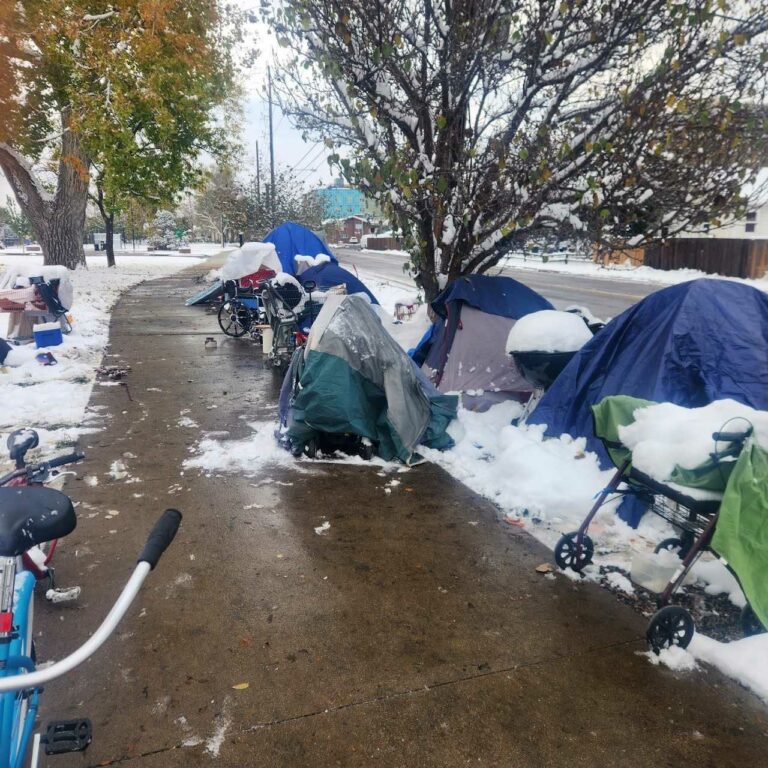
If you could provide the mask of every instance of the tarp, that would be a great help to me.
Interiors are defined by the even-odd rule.
[[[500,276],[471,275],[454,280],[431,304],[438,317],[431,331],[423,337],[411,356],[442,392],[462,392],[465,407],[483,409],[498,401],[512,398],[525,399],[533,388],[523,377],[511,356],[506,354],[505,348],[508,335],[516,320],[532,312],[553,308],[550,302],[528,287],[512,278]]]
[[[2,365],[12,348],[4,339],[0,338],[0,365]]]
[[[551,303],[531,288],[512,278],[503,276],[493,276],[474,274],[454,280],[442,291],[432,303],[432,307],[437,314],[444,318],[448,316],[448,304],[462,302],[482,312],[508,318],[515,320],[530,313],[546,309],[554,309]]]
[[[419,373],[410,359],[386,330],[368,299],[360,295],[333,295],[328,298],[314,324],[304,349],[302,365],[297,372],[296,360],[287,374],[294,379],[290,398],[282,397],[281,419],[285,436],[293,448],[302,446],[321,433],[340,435],[351,434],[369,439],[374,445],[379,456],[387,460],[398,458],[407,464],[414,460],[419,445],[442,449],[449,448],[453,442],[445,430],[457,412],[457,397],[440,395]]]
[[[264,268],[278,272],[284,271],[293,274],[293,267],[286,270],[282,268],[282,261],[278,256],[274,243],[246,242],[239,248],[230,253],[220,271],[221,281],[237,280],[258,272]]]
[[[206,303],[209,303],[220,297],[224,292],[224,286],[222,281],[218,280],[216,281],[185,301],[186,306],[193,306]]]
[[[317,289],[323,292],[341,285],[345,285],[347,294],[353,294],[362,293],[368,296],[372,303],[377,304],[379,303],[369,289],[352,273],[333,262],[328,262],[312,267],[302,272],[299,279],[302,284],[308,281],[314,281],[317,285]]]
[[[768,628],[768,528],[768,454],[752,440],[742,452],[733,469],[721,504],[711,548],[727,561],[736,574],[749,603],[764,627]]]
[[[700,279],[660,290],[645,298],[613,320],[578,352],[557,379],[528,419],[529,423],[546,424],[548,435],[567,434],[586,437],[588,450],[596,451],[605,465],[608,457],[600,441],[594,434],[590,407],[610,395],[623,394],[658,402],[670,402],[687,407],[701,406],[715,400],[731,398],[760,410],[768,410],[768,295],[745,284],[715,279]]]
[[[315,257],[319,254],[326,254],[336,263],[336,258],[321,239],[311,231],[304,227],[293,222],[286,222],[272,230],[264,239],[263,243],[271,243],[275,246],[281,265],[281,271],[292,275],[296,273],[294,260],[297,255],[303,255]]]

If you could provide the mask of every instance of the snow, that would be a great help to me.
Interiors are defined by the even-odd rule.
[[[294,258],[294,262],[297,275],[300,275],[307,270],[325,263],[330,263],[331,259],[329,255],[322,253],[324,254],[318,254],[314,257],[306,255],[296,255]]]
[[[75,286],[75,301],[70,313],[73,318],[73,332],[63,337],[63,344],[50,349],[57,361],[56,365],[42,366],[35,359],[37,351],[32,344],[14,348],[7,363],[16,367],[0,368],[0,444],[4,444],[6,432],[21,426],[34,427],[39,433],[42,448],[73,442],[78,436],[94,429],[97,414],[85,415],[96,373],[108,340],[110,311],[122,292],[141,281],[163,276],[197,263],[197,257],[119,256],[117,268],[108,270],[104,256],[87,257],[88,268],[67,273]],[[12,256],[0,253],[0,270],[40,273],[41,255]],[[0,338],[4,335],[8,316],[0,313]]]
[[[222,281],[234,280],[259,271],[263,266],[278,272],[282,270],[275,247],[272,243],[248,242],[241,247],[231,253],[222,267],[219,274]]]
[[[728,643],[722,643],[696,632],[687,650],[690,655],[699,660],[713,665],[726,675],[733,678],[768,702],[768,650],[768,632]]]
[[[506,344],[506,353],[535,351],[546,352],[575,352],[592,338],[592,333],[579,315],[573,313],[555,310],[541,310],[527,315],[517,320],[510,331]]]
[[[768,291],[768,277],[757,279],[746,279],[706,273],[700,270],[692,269],[662,270],[649,267],[644,265],[634,266],[628,263],[605,266],[588,260],[550,261],[544,262],[537,258],[528,257],[524,260],[522,254],[512,254],[501,260],[500,265],[516,269],[543,272],[548,272],[625,281],[655,284],[662,286],[674,285],[701,278],[727,280],[748,284],[762,291]]]
[[[717,431],[744,432],[750,425],[754,427],[755,437],[762,447],[768,450],[768,412],[758,411],[733,400],[717,400],[701,408],[687,408],[669,403],[663,403],[635,410],[633,424],[619,428],[619,436],[622,443],[632,450],[633,464],[640,471],[661,482],[668,480],[676,465],[690,470],[707,461],[715,447],[713,433]],[[717,447],[722,450],[727,444],[720,442]]]

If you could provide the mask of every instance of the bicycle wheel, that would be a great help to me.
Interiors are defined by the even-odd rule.
[[[223,332],[230,337],[238,338],[243,336],[249,331],[251,324],[250,310],[239,302],[233,300],[224,302],[218,312],[218,322]]]

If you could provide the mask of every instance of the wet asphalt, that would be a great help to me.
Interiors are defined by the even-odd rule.
[[[387,495],[378,466],[308,464],[210,476],[181,467],[204,431],[235,439],[252,434],[247,421],[275,419],[279,382],[250,341],[225,339],[207,310],[183,306],[209,264],[131,289],[115,308],[106,365],[130,365],[124,386],[95,386],[90,408],[102,414],[102,431],[81,439],[88,457],[66,489],[78,504],[78,530],[59,545],[57,574],[61,585],[80,584],[84,592],[76,604],[50,606],[40,601],[36,629],[39,660],[58,658],[86,639],[114,601],[157,514],[169,505],[184,511],[183,527],[116,636],[87,664],[47,688],[41,719],[91,717],[95,740],[86,753],[40,760],[48,766],[259,766],[328,768],[332,766],[557,768],[736,767],[768,765],[768,711],[757,699],[713,671],[683,674],[652,666],[643,655],[645,620],[598,587],[540,575],[535,567],[552,555],[523,530],[505,525],[494,507],[429,463],[395,476],[402,482]],[[122,461],[128,474],[116,480],[109,473],[114,461]],[[218,350],[205,352],[204,339],[216,335]],[[199,428],[178,425],[182,416],[194,420]],[[327,520],[331,529],[319,536],[314,529]]]

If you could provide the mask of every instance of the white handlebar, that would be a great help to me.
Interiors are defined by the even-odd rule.
[[[0,678],[0,693],[35,688],[45,684],[67,673],[88,659],[108,638],[112,634],[132,603],[151,569],[149,562],[141,561],[136,566],[130,578],[106,618],[90,638],[81,646],[68,656],[45,669],[23,674]]]

